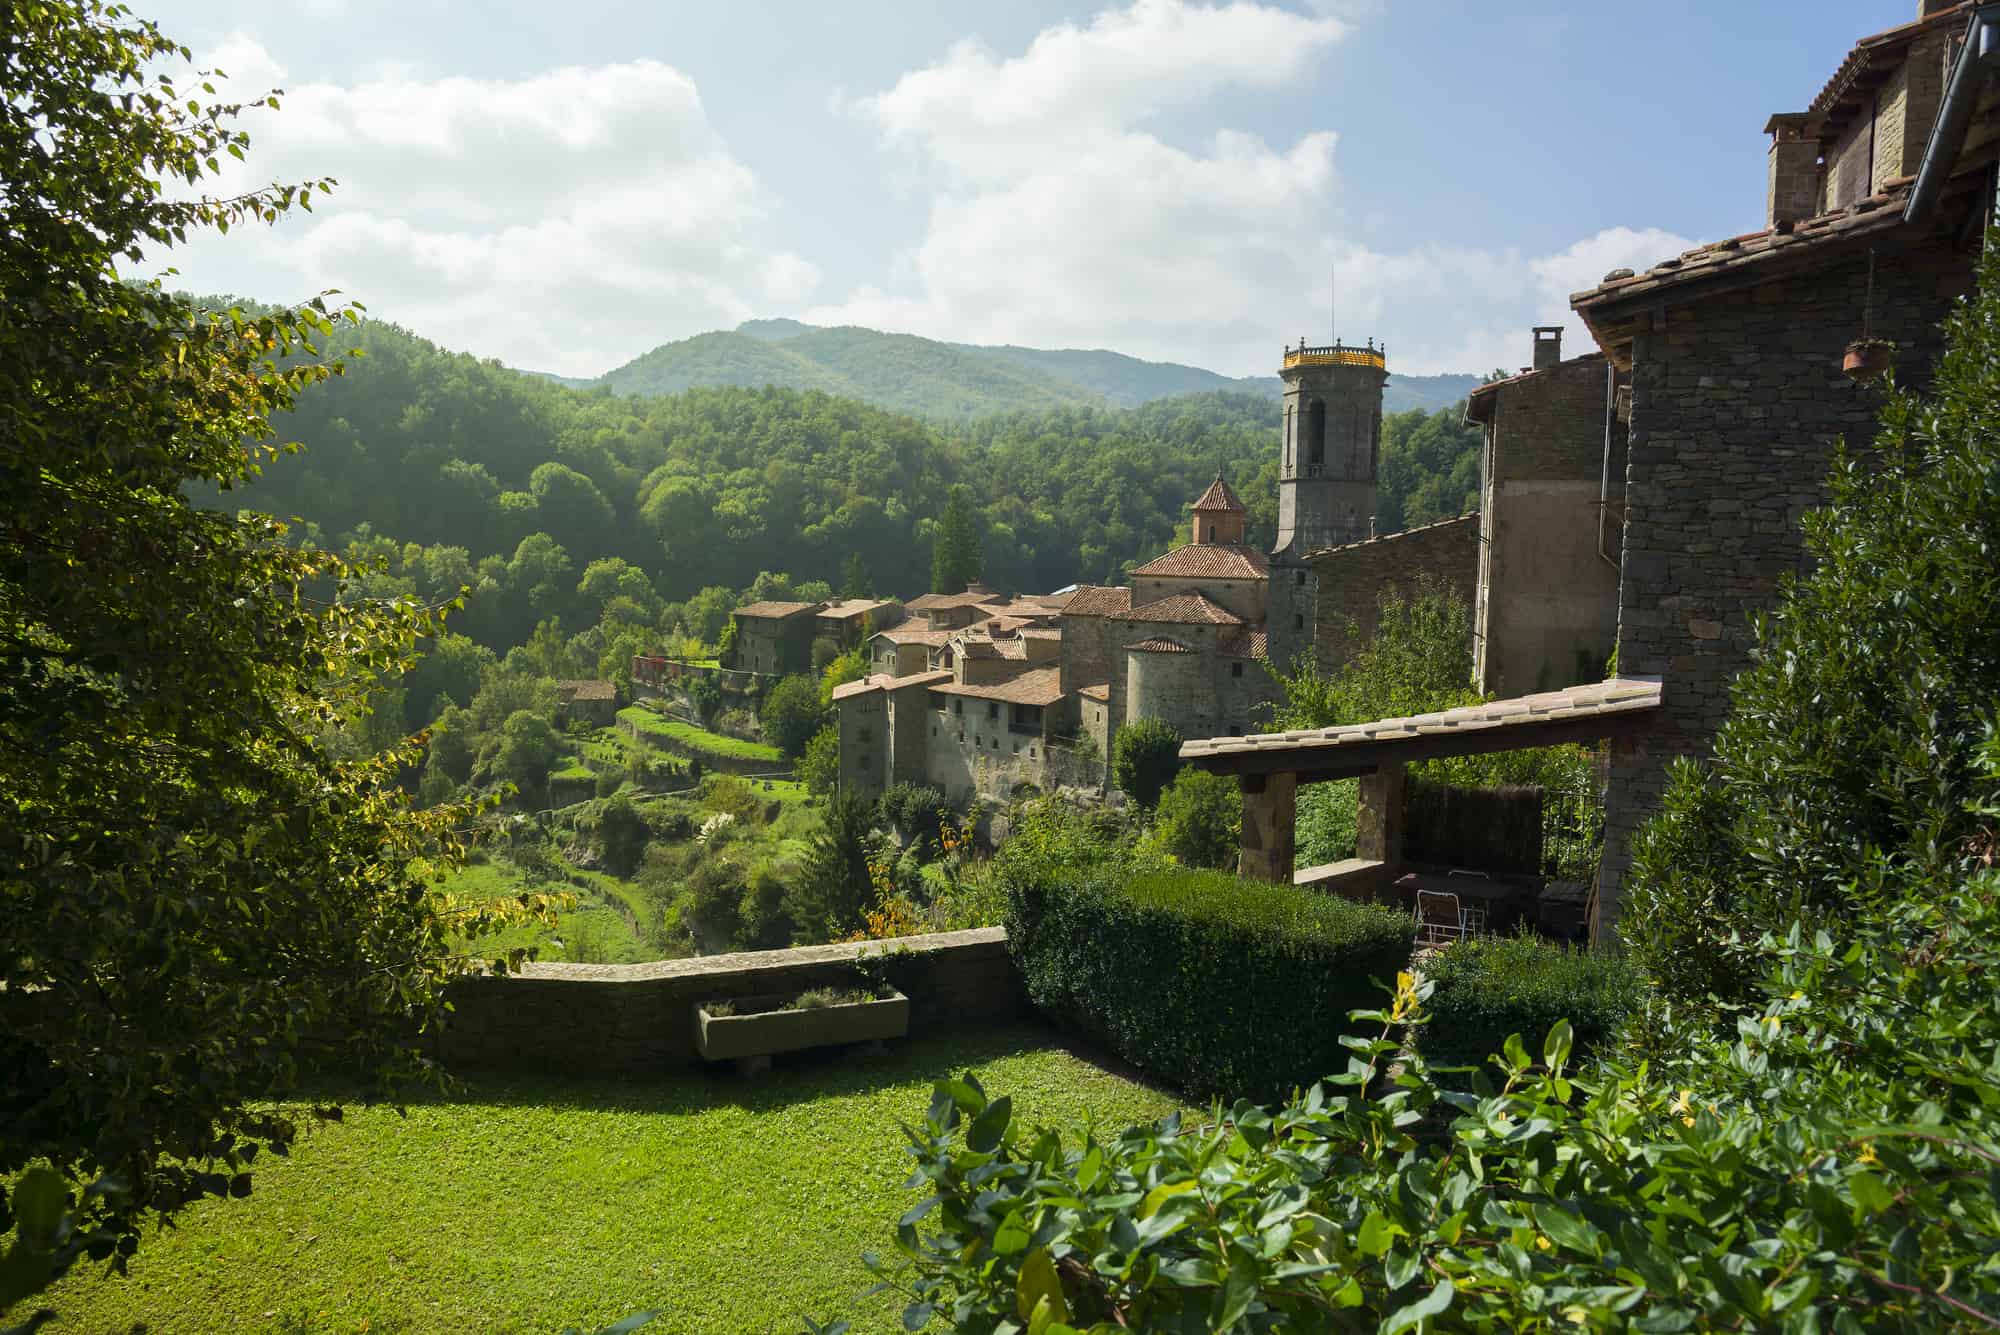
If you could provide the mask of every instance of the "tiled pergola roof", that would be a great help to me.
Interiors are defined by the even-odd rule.
[[[1179,751],[1183,760],[1213,772],[1247,774],[1295,773],[1318,778],[1353,777],[1387,765],[1596,739],[1626,733],[1661,705],[1662,685],[1658,678],[1623,678],[1434,713],[1348,726],[1239,737],[1227,736],[1187,741]]]

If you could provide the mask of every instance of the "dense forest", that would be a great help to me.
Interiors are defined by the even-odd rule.
[[[734,331],[715,331],[662,345],[592,381],[561,380],[572,387],[605,386],[622,395],[653,396],[702,387],[771,385],[828,392],[928,420],[960,421],[1000,412],[1067,407],[1137,407],[1159,399],[1206,393],[1246,394],[1275,399],[1283,389],[1276,375],[1234,378],[1193,366],[1147,361],[1107,350],[1047,349],[950,343],[856,327],[825,328],[777,318],[747,321]],[[1384,393],[1388,411],[1435,410],[1463,397],[1478,381],[1469,375],[1393,376]]]
[[[572,634],[599,623],[615,599],[623,621],[712,641],[729,592],[748,589],[765,571],[811,581],[859,565],[871,592],[908,597],[925,590],[933,527],[953,486],[965,485],[974,503],[987,581],[1003,589],[1043,591],[1078,581],[1109,582],[1178,542],[1186,503],[1223,469],[1251,507],[1252,541],[1268,541],[1275,527],[1277,401],[1253,395],[1197,394],[1126,410],[1078,406],[999,414],[956,425],[921,422],[829,394],[785,389],[707,388],[647,399],[573,388],[439,348],[389,324],[368,323],[355,332],[345,374],[314,389],[277,427],[305,447],[235,494],[236,503],[303,520],[308,538],[384,560],[411,591],[433,598],[473,589],[459,629],[500,653],[553,617]],[[1454,408],[1386,417],[1380,515],[1383,532],[1459,512],[1476,502],[1477,435]]]

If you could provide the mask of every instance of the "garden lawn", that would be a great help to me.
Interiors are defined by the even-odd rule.
[[[735,758],[768,761],[775,768],[782,765],[782,756],[777,747],[708,731],[680,721],[671,719],[640,706],[629,706],[618,711],[618,719],[636,730],[643,737],[664,741],[671,740],[697,753]]]
[[[1010,1025],[896,1045],[887,1057],[792,1057],[759,1082],[700,1070],[616,1083],[554,1080],[477,1081],[453,1100],[411,1105],[405,1120],[389,1109],[350,1109],[344,1122],[315,1129],[286,1161],[260,1162],[248,1200],[205,1202],[184,1214],[178,1228],[148,1236],[124,1279],[85,1265],[48,1295],[59,1316],[49,1332],[150,1331],[556,1331],[573,1322],[590,1329],[649,1306],[665,1313],[647,1332],[797,1332],[801,1314],[850,1316],[858,1333],[901,1330],[895,1295],[855,1300],[872,1281],[858,1259],[865,1248],[889,1252],[896,1218],[920,1198],[902,1187],[910,1169],[898,1123],[921,1121],[935,1079],[973,1069],[990,1092],[1012,1094],[1019,1121],[1076,1130],[1092,1117],[1107,1132],[1172,1111],[1176,1100],[1071,1056],[1045,1029]]]

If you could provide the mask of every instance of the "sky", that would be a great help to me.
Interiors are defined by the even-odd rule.
[[[1640,266],[1762,225],[1767,116],[1804,108],[1856,39],[1915,17],[1915,0],[1683,0],[1671,7],[1564,0],[1383,0],[844,1],[574,0],[564,5],[488,0],[142,0],[136,6],[246,96],[282,87],[281,110],[246,112],[251,154],[211,184],[217,194],[279,180],[335,177],[334,194],[273,228],[236,229],[154,257],[176,287],[284,303],[330,288],[442,345],[532,370],[593,377],[663,343],[765,316],[864,326],[964,342],[1109,349],[1241,375],[1273,373],[1285,342],[1376,339],[1400,373],[1484,372],[1525,363],[1532,324],[1567,324],[1565,351],[1589,347],[1565,300],[1616,266]]]

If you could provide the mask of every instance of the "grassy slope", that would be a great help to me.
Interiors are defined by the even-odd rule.
[[[1011,1027],[910,1043],[877,1060],[795,1059],[758,1083],[695,1072],[617,1084],[541,1081],[477,1084],[456,1102],[412,1106],[407,1121],[388,1110],[363,1110],[318,1131],[288,1161],[261,1166],[247,1202],[210,1201],[189,1211],[178,1229],[148,1238],[125,1279],[80,1271],[52,1294],[61,1316],[50,1332],[123,1330],[142,1320],[150,1331],[552,1331],[574,1321],[588,1328],[651,1305],[667,1313],[649,1331],[738,1333],[801,1330],[800,1314],[850,1313],[858,1333],[900,1329],[893,1297],[851,1302],[870,1281],[857,1258],[864,1248],[888,1250],[896,1217],[917,1199],[901,1187],[908,1168],[897,1123],[921,1118],[932,1080],[972,1067],[991,1091],[1010,1093],[1023,1119],[1074,1129],[1093,1117],[1109,1130],[1170,1111],[1175,1101],[1056,1050],[1043,1030]]]
[[[586,939],[601,945],[605,963],[636,963],[658,958],[662,952],[645,944],[634,933],[627,916],[612,905],[622,901],[634,919],[643,921],[644,907],[635,888],[603,873],[581,872],[592,885],[589,890],[563,885],[540,887],[541,892],[574,894],[575,907],[559,914],[555,930],[537,924],[513,927],[470,943],[466,953],[485,959],[519,946],[537,946],[539,960],[558,961],[572,958],[572,945]],[[498,858],[454,872],[441,883],[442,890],[468,900],[488,900],[509,897],[537,889],[509,863]]]
[[[645,736],[674,739],[697,751],[710,754],[769,761],[776,767],[782,762],[782,755],[776,747],[707,731],[679,721],[670,719],[639,706],[628,706],[619,710],[617,717],[623,723],[629,723]]]

